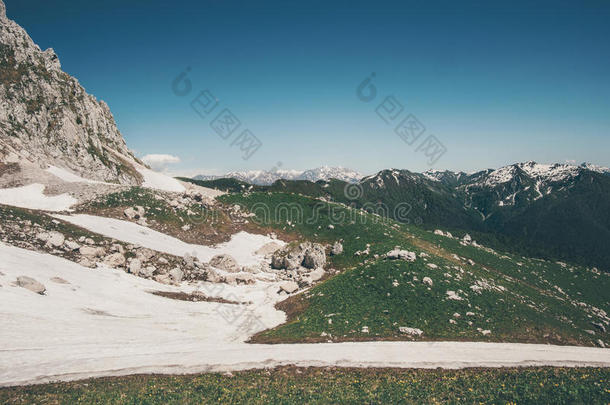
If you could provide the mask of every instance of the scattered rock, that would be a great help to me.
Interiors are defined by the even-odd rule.
[[[46,289],[44,285],[32,278],[27,276],[18,276],[16,282],[17,286],[27,289],[37,294],[44,295]]]
[[[597,342],[598,346],[602,347],[600,348],[605,348],[606,346],[602,340],[600,339],[598,339]]]
[[[433,282],[431,278],[429,277],[424,277],[422,280],[423,283],[431,287],[432,285],[433,287]]]

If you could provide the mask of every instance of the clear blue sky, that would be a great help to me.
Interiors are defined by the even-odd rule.
[[[448,148],[434,168],[473,170],[527,160],[543,162],[574,160],[610,166],[610,1],[491,2],[323,1],[171,1],[65,0],[49,1],[5,0],[8,16],[22,25],[42,48],[54,47],[65,71],[77,77],[87,90],[108,103],[129,146],[139,155],[154,153],[173,154],[182,160],[174,169],[215,172],[237,169],[270,169],[280,160],[285,168],[303,169],[323,165],[341,165],[369,173],[387,167],[427,170],[426,156],[405,143],[374,113],[376,104],[389,94],[405,105],[404,113],[412,113]],[[171,81],[189,65],[194,91],[208,89],[221,101],[218,108],[227,107],[264,143],[260,150],[245,162],[238,150],[216,134],[189,106],[191,95],[181,98],[171,92]],[[372,72],[376,73],[377,100],[366,104],[356,97],[356,86]]]

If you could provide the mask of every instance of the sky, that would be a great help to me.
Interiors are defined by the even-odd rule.
[[[143,1],[5,0],[8,17],[19,23],[42,49],[54,47],[66,72],[76,77],[88,92],[108,103],[129,147],[138,155],[171,155],[164,169],[179,174],[218,174],[233,170],[307,169],[325,165],[349,167],[367,175],[388,167],[421,171],[432,168],[469,171],[498,167],[520,161],[592,163],[610,167],[610,1],[549,2],[429,1],[332,1]],[[228,110],[241,124],[231,132],[219,123],[225,121]],[[415,121],[407,135],[399,136],[395,130]]]

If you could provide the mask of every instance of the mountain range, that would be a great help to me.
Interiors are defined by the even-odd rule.
[[[573,261],[610,268],[610,169],[586,163],[579,165],[557,163],[553,164],[541,164],[530,161],[471,173],[433,170],[417,173],[406,170],[388,169],[366,177],[354,184],[335,179],[319,180],[315,182],[283,180],[257,190],[285,191],[320,197],[355,206],[404,222],[418,224],[425,228],[443,227],[462,234],[468,232],[490,245],[531,255]],[[243,190],[245,184],[216,180],[201,185],[236,191]]]
[[[197,175],[192,178],[196,180],[213,180],[225,178],[231,178],[252,184],[259,185],[270,185],[279,180],[307,180],[313,182],[324,180],[336,179],[351,183],[359,182],[363,175],[356,171],[345,168],[324,166],[304,171],[294,170],[265,170],[235,171],[229,172],[223,175]]]

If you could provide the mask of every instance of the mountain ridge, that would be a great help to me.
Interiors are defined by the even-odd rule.
[[[270,185],[279,180],[307,180],[313,182],[321,180],[329,180],[332,178],[352,183],[359,181],[362,176],[360,173],[351,169],[340,167],[321,166],[317,168],[305,170],[284,170],[286,169],[266,170],[234,171],[221,175],[198,175],[193,177],[194,180],[216,180],[224,178],[231,178],[252,184],[259,185]]]

